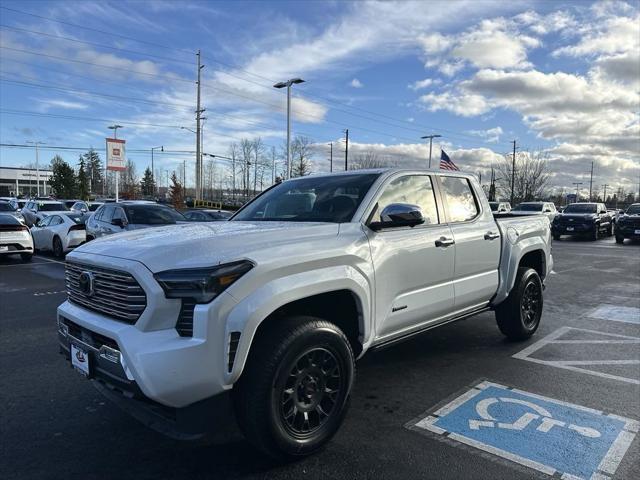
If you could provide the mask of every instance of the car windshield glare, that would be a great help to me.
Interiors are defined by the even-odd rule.
[[[143,204],[139,205],[128,205],[124,207],[128,221],[132,224],[160,225],[165,224],[174,224],[178,221],[187,221],[185,217],[175,210],[169,207],[158,205],[148,204],[146,205]]]
[[[626,214],[633,215],[640,214],[640,205],[632,205],[627,209]]]
[[[596,213],[596,204],[573,204],[566,207],[563,213]]]
[[[277,221],[300,222],[323,222],[338,223],[347,222],[351,220],[362,200],[380,174],[374,173],[360,174],[345,174],[330,176],[307,177],[282,183],[274,187],[258,197],[235,215],[230,221]]]
[[[525,211],[540,212],[544,209],[542,204],[520,204],[513,210],[520,211]]]

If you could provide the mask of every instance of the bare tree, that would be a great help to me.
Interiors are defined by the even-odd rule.
[[[126,164],[126,168],[120,174],[120,182],[122,186],[122,197],[129,199],[135,199],[137,195],[137,191],[139,186],[137,177],[136,172],[135,164],[131,160],[127,160]]]
[[[231,165],[231,178],[232,186],[231,184],[232,192],[232,197],[235,201],[237,183],[236,179],[237,165],[237,160],[239,156],[239,150],[238,146],[234,141],[229,147],[228,151],[228,155],[231,159],[232,164]]]
[[[292,160],[291,173],[292,177],[297,177],[309,175],[311,172],[311,157],[313,152],[311,139],[304,136],[296,136],[291,145],[291,162]]]
[[[514,202],[529,201],[546,197],[546,192],[551,176],[548,161],[548,153],[540,150],[531,152],[529,151],[519,152],[516,156],[514,182]],[[497,164],[497,182],[501,195],[506,198],[511,197],[512,168],[513,156],[508,154]]]
[[[246,196],[249,196],[250,182],[250,168],[252,164],[254,147],[252,141],[248,139],[242,139],[240,143],[240,147],[242,158],[242,162],[240,166],[240,170],[242,174],[242,185]]]
[[[349,166],[349,170],[370,169],[390,167],[395,165],[395,162],[386,157],[380,157],[374,150],[370,149],[369,150],[359,153],[353,156]]]

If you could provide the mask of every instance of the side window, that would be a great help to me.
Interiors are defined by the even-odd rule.
[[[112,219],[119,219],[126,220],[126,216],[123,209],[119,207],[115,207]]]
[[[62,224],[63,222],[62,218],[56,215],[51,217],[50,226],[53,226]]]
[[[448,205],[448,209],[451,222],[462,222],[474,219],[479,213],[478,203],[475,197],[469,181],[465,178],[459,177],[455,177],[441,176],[443,194]]]
[[[110,205],[109,206],[105,206],[102,214],[100,220],[103,222],[110,223],[113,217],[113,212],[114,214],[115,207],[114,207]]]
[[[50,223],[53,217],[47,216],[40,221],[39,224],[40,227],[44,227],[49,226]]]
[[[380,215],[383,209],[387,206],[394,203],[402,203],[415,205],[419,206],[425,219],[425,224],[438,224],[439,220],[438,215],[431,177],[427,175],[411,175],[398,178],[390,182],[385,188],[378,201],[377,209],[372,221],[381,221]]]
[[[99,221],[100,220],[104,210],[104,207],[99,207],[96,211],[94,215],[94,219]]]

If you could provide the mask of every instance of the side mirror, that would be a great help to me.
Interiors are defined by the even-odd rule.
[[[398,203],[394,203],[387,206],[383,209],[380,216],[383,221],[370,223],[369,226],[371,229],[376,231],[385,228],[399,227],[408,226],[413,227],[425,223],[425,219],[419,206],[415,205]]]
[[[83,207],[83,208],[80,209],[80,212],[83,213],[87,213],[88,209]]]
[[[121,218],[114,218],[116,219],[112,219],[111,224],[123,228],[127,225],[127,222]]]
[[[552,210],[548,208],[544,210],[544,213],[551,213],[552,211]]]

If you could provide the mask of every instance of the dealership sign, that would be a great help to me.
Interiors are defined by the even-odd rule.
[[[126,169],[125,146],[125,140],[109,138],[106,139],[107,163],[107,170],[113,170],[120,171]]]

